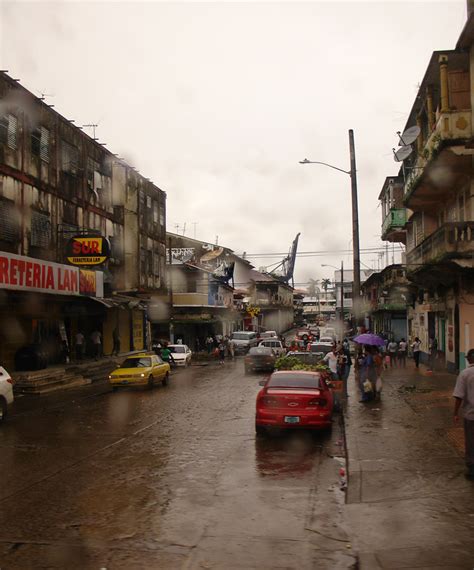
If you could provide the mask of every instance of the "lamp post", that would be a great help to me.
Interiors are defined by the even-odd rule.
[[[357,320],[360,318],[360,292],[361,288],[360,277],[360,257],[359,234],[358,205],[356,166],[354,139],[353,129],[349,129],[349,136],[350,164],[350,170],[348,171],[324,162],[318,161],[311,161],[307,159],[300,161],[300,164],[320,164],[344,173],[350,176],[351,180],[352,214],[352,230],[353,252],[353,270],[354,274],[353,283],[353,305]]]
[[[344,338],[344,271],[343,260],[341,260],[341,265],[340,269],[341,275],[341,279],[340,283],[341,287],[340,297],[341,307],[341,343]],[[327,264],[322,264],[322,267],[332,267],[337,270],[339,269],[335,266]]]

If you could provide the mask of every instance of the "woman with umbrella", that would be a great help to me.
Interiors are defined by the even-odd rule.
[[[361,393],[361,402],[366,402],[372,400],[376,393],[377,378],[380,373],[380,365],[378,351],[377,347],[384,345],[384,340],[375,334],[366,333],[356,336],[353,341],[364,346],[365,353],[360,362],[359,369],[359,385]]]

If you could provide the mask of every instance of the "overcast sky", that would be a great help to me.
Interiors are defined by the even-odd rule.
[[[221,244],[248,254],[286,252],[297,232],[301,232],[299,251],[346,250],[351,246],[350,177],[322,166],[297,164],[306,157],[349,169],[348,128],[355,131],[358,175],[361,248],[380,247],[381,214],[377,198],[385,177],[398,173],[390,149],[397,144],[396,131],[403,128],[432,51],[453,48],[466,19],[465,0],[442,2],[221,2],[0,2],[0,66],[36,94],[48,93],[47,101],[76,124],[99,123],[97,135],[111,151],[125,157],[167,193],[167,222],[170,232],[186,224],[186,235]],[[320,264],[353,264],[347,253],[297,258],[295,282],[333,276],[333,270]],[[377,253],[361,255],[364,264],[377,267]],[[257,268],[279,260],[251,258]]]

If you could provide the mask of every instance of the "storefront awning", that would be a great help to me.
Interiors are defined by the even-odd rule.
[[[125,309],[133,309],[146,310],[146,303],[143,302],[143,300],[132,297],[121,295],[115,295],[111,297],[103,298],[91,297],[90,299],[99,303],[109,308],[113,308],[115,307]]]

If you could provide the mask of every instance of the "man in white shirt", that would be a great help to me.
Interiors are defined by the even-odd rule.
[[[467,469],[466,477],[470,480],[474,480],[474,349],[470,349],[466,356],[469,366],[461,372],[458,376],[453,394],[455,399],[454,412],[454,422],[459,423],[459,410],[462,404],[464,423],[465,447],[465,458]]]
[[[332,374],[333,380],[337,380],[338,379],[337,368],[337,357],[334,347],[331,351],[326,354],[323,360],[328,366]]]

